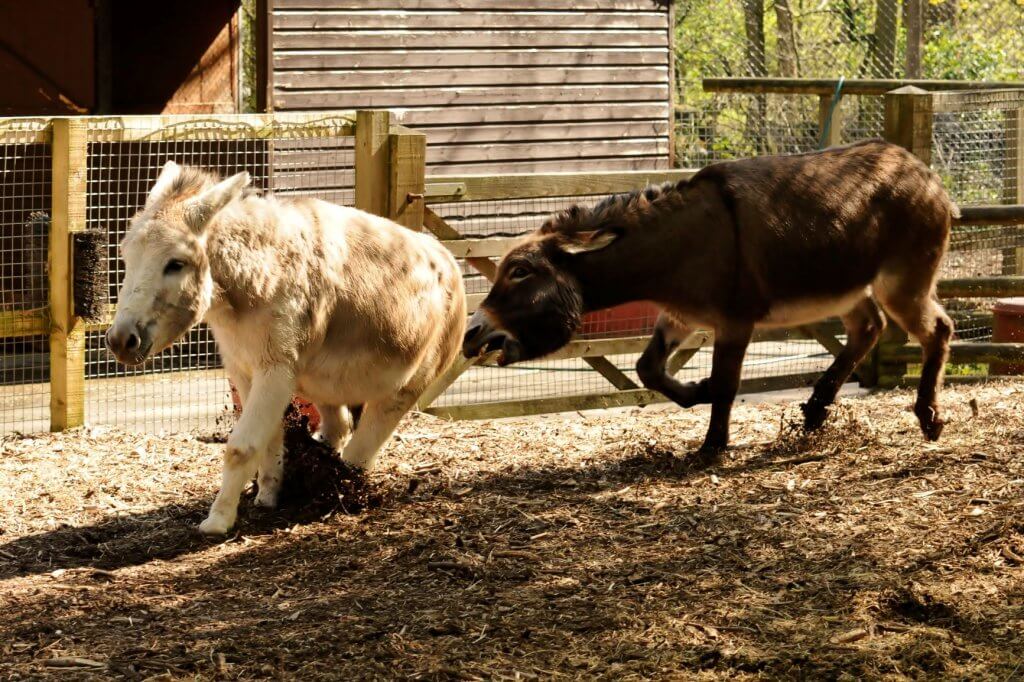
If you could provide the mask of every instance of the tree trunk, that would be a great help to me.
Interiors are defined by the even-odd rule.
[[[745,56],[747,75],[755,77],[762,77],[766,75],[764,21],[763,0],[743,0],[744,26],[746,39]],[[764,95],[755,95],[746,118],[746,133],[753,146],[756,153],[761,153],[766,147],[765,141],[766,133],[765,125],[766,107],[766,99]]]
[[[868,59],[868,69],[876,78],[894,78],[896,38],[897,34],[897,0],[878,0],[873,34]]]
[[[922,77],[922,56],[924,40],[923,27],[924,14],[925,10],[923,5],[928,0],[904,0],[903,9],[904,24],[906,28],[906,62],[905,77],[909,79],[918,79]]]
[[[746,41],[746,48],[745,52],[747,71],[750,76],[766,76],[764,21],[763,0],[743,0],[744,22]]]
[[[778,41],[778,67],[779,75],[785,77],[799,77],[799,61],[795,29],[790,0],[774,0],[774,7],[777,21]]]

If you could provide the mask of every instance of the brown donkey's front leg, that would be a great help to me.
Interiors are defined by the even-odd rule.
[[[663,315],[659,319],[650,342],[637,364],[638,376],[647,388],[658,391],[681,406],[689,408],[699,404],[712,403],[711,423],[701,451],[704,455],[715,455],[726,448],[729,437],[729,419],[732,403],[738,390],[743,359],[753,331],[752,325],[745,323],[726,325],[716,332],[711,377],[697,382],[682,383],[666,372],[667,360],[688,331],[673,323]]]
[[[710,402],[709,379],[698,382],[680,382],[668,373],[666,369],[667,361],[684,338],[690,333],[690,329],[681,326],[671,321],[666,315],[662,314],[658,319],[651,340],[636,364],[638,376],[645,387],[661,393],[682,407],[688,408],[696,405]]]
[[[712,369],[708,387],[709,398],[712,406],[709,428],[701,450],[702,455],[717,455],[729,445],[729,424],[732,405],[739,388],[743,360],[753,332],[753,325],[746,323],[732,323],[716,329],[716,338],[713,351]]]

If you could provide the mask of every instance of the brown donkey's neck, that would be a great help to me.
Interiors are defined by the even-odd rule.
[[[653,201],[627,201],[631,195],[606,211],[599,221],[622,233],[617,240],[603,250],[567,257],[565,267],[578,283],[586,312],[634,301],[677,302],[692,298],[699,304],[719,272],[724,256],[731,258],[732,252],[721,254],[721,234],[714,240],[707,225],[700,225],[699,216],[687,205],[684,188],[662,188]]]

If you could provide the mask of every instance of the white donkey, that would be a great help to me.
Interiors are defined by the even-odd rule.
[[[462,280],[456,261],[438,241],[374,215],[314,199],[263,198],[247,188],[250,176],[245,171],[222,181],[205,172],[168,161],[120,246],[126,269],[115,317],[107,335],[107,345],[120,362],[135,366],[171,345],[202,319],[211,326],[228,373],[240,393],[244,409],[227,442],[221,488],[199,530],[208,534],[225,534],[235,523],[240,495],[246,482],[258,474],[257,504],[271,508],[276,504],[283,468],[282,415],[295,393],[313,402],[322,416],[321,437],[335,448],[347,437],[352,421],[346,405],[364,404],[361,420],[341,453],[345,463],[368,470],[398,423],[430,383],[448,368],[459,350],[466,313]]]

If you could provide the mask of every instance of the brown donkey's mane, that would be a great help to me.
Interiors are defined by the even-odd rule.
[[[676,182],[667,182],[660,185],[651,185],[641,190],[610,195],[592,207],[573,206],[561,212],[545,222],[541,229],[541,234],[571,234],[614,227],[626,227],[640,225],[653,213],[658,212],[681,200],[681,191],[688,183],[687,179]]]

